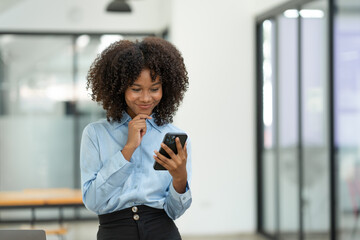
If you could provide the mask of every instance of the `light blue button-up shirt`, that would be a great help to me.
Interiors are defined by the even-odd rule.
[[[83,132],[81,144],[80,158],[82,193],[85,206],[90,210],[99,215],[108,213],[137,205],[146,205],[155,208],[164,209],[170,218],[175,219],[182,215],[190,206],[192,199],[189,184],[187,185],[186,192],[182,194],[177,193],[172,184],[172,177],[168,171],[158,171],[153,169],[154,159],[154,150],[159,150],[162,141],[164,136],[167,132],[184,132],[171,124],[166,124],[162,126],[158,126],[153,119],[146,119],[147,130],[139,146],[132,155],[130,162],[125,159],[121,152],[127,141],[128,133],[128,124],[131,118],[126,112],[122,119],[119,123],[114,121],[109,122],[105,119],[90,124],[86,126]],[[187,150],[188,154],[187,162],[188,184],[191,178],[191,145],[188,138]]]

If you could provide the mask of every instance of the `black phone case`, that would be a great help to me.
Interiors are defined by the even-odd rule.
[[[176,154],[178,153],[177,150],[175,139],[177,137],[179,137],[182,147],[184,147],[185,143],[187,139],[187,135],[184,133],[166,133],[165,137],[164,135],[163,143],[165,144]],[[154,165],[154,169],[157,170],[168,170],[165,168],[160,164],[155,161]],[[160,153],[165,156],[165,157],[170,158],[170,157],[167,153],[163,148],[160,148],[159,153]]]

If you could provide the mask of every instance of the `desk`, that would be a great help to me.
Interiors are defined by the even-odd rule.
[[[78,213],[75,213],[75,216],[70,218],[64,218],[63,212],[63,208],[67,207],[71,207],[75,209],[84,208],[81,190],[75,189],[62,188],[60,189],[28,189],[21,191],[16,191],[0,192],[0,211],[6,210],[17,209],[31,209],[31,219],[4,219],[0,218],[0,223],[24,223],[30,221],[32,225],[36,222],[43,222],[56,221],[61,223],[64,221],[93,220],[97,218],[93,217],[80,217]],[[56,218],[38,219],[36,218],[35,209],[39,208],[55,208],[59,209],[59,216]]]

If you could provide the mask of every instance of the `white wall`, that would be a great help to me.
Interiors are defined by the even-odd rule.
[[[190,81],[190,87],[185,97],[184,103],[177,115],[175,123],[188,132],[192,140],[193,155],[193,177],[192,181],[193,205],[187,213],[176,222],[184,234],[210,234],[248,232],[256,231],[255,165],[255,76],[254,72],[255,52],[255,15],[283,1],[267,1],[263,0],[251,1],[227,0],[172,0],[171,39],[183,54],[188,69]]]

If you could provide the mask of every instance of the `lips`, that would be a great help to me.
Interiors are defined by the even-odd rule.
[[[148,109],[152,107],[152,105],[150,104],[148,105],[138,105],[139,108],[144,109]]]

